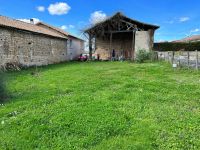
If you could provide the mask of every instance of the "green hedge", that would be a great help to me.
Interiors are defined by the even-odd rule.
[[[171,43],[168,42],[164,43],[154,43],[154,50],[157,51],[177,51],[185,49],[183,50],[187,51],[193,51],[197,50],[200,51],[200,42],[183,43]]]

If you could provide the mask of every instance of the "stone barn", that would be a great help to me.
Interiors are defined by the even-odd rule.
[[[70,36],[63,31],[58,32],[58,28],[53,29],[47,28],[31,23],[27,23],[13,19],[7,18],[9,17],[0,16],[0,65],[4,65],[8,63],[13,63],[25,66],[38,66],[52,64],[70,60],[70,55],[68,49],[69,40]],[[77,56],[82,52],[78,50],[76,54]],[[85,42],[78,38],[77,39],[81,43]]]
[[[136,52],[141,49],[148,50],[146,51],[152,50],[154,42],[154,31],[160,27],[158,26],[145,23],[129,18],[122,14],[122,13],[119,12],[114,15],[101,22],[96,24],[90,28],[85,30],[84,32],[88,35],[89,39],[89,48],[90,56],[91,58],[93,51],[95,55],[98,55],[101,60],[110,60],[114,50],[115,52],[115,58],[124,57],[122,58],[134,60]]]

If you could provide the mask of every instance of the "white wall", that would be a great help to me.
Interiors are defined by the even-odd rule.
[[[68,52],[69,60],[76,60],[80,54],[84,53],[84,41],[71,37],[69,37],[68,42]]]

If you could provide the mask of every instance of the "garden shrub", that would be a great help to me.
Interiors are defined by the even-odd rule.
[[[141,63],[142,63],[147,60],[150,60],[151,58],[151,54],[152,56],[151,52],[147,51],[148,50],[140,49],[142,50],[138,50],[138,52],[136,54],[136,62]]]

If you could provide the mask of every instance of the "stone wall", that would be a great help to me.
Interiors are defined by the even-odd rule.
[[[135,40],[135,52],[137,52],[137,51],[142,49],[147,50],[151,50],[153,47],[152,39],[153,37],[150,32],[152,31],[136,31]]]
[[[24,66],[30,66],[36,65],[38,66],[51,64],[69,60],[68,59],[67,54],[67,40],[58,38],[53,38],[53,37],[36,34],[35,34],[28,32],[11,29],[1,27],[0,30],[0,65],[4,65],[5,63],[16,62]]]
[[[99,55],[98,54],[100,55],[100,59],[105,60],[109,59],[110,55],[110,53],[109,46],[110,48],[109,44],[110,46],[109,42],[110,44],[109,40],[108,40],[101,38],[96,38],[95,43],[95,47],[96,51],[95,49],[95,55]]]
[[[156,51],[157,53],[158,59],[160,60],[164,60],[174,64],[177,64],[181,66],[191,67],[195,68],[193,67],[199,66],[200,68],[200,52],[198,51],[173,51],[175,52],[171,51],[167,52],[160,51]]]
[[[111,50],[109,50],[110,48],[110,41],[105,39],[99,38],[97,38],[96,41],[96,49],[95,53],[96,55],[98,54],[100,55],[100,59],[105,60],[106,60],[110,59],[112,50],[113,48],[116,52],[116,56],[121,56],[123,52],[127,57],[130,57],[131,46],[132,44],[132,40],[126,39],[121,39],[123,40],[117,39],[113,39],[112,41],[112,45]]]
[[[70,60],[76,60],[80,54],[84,53],[84,41],[74,37],[70,35],[68,35],[68,41],[67,45],[68,53],[67,52],[68,57],[66,57]],[[49,27],[46,25],[42,24],[38,24],[38,26],[45,28],[52,31],[52,32],[56,32],[55,33],[63,35],[63,34],[54,29]]]

